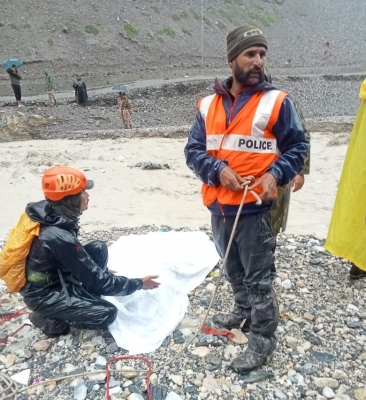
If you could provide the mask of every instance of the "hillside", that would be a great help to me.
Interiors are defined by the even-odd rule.
[[[226,67],[226,34],[233,27],[244,24],[253,24],[265,29],[270,39],[270,64],[274,67],[282,67],[289,64],[293,67],[302,67],[332,65],[365,65],[366,43],[359,39],[364,36],[364,18],[366,14],[366,0],[201,0],[171,1],[129,0],[120,1],[106,0],[95,1],[85,0],[40,2],[36,0],[1,0],[0,17],[0,59],[17,56],[26,62],[22,70],[29,84],[41,81],[44,67],[52,69],[61,86],[70,81],[76,72],[95,80],[107,77],[128,75],[133,72],[136,78],[154,76],[162,73],[171,76],[173,71],[204,67],[209,74],[210,69]],[[203,65],[201,47],[201,4],[203,4]],[[8,76],[1,70],[0,85],[8,84]]]

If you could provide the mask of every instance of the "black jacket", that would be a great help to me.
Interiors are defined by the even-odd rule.
[[[91,258],[77,238],[78,227],[77,222],[66,218],[57,213],[49,202],[44,200],[36,203],[29,203],[26,208],[27,214],[32,220],[41,223],[40,235],[34,239],[28,256],[26,262],[26,269],[39,272],[47,272],[56,278],[51,280],[60,283],[58,276],[58,268],[63,276],[71,275],[82,284],[85,289],[99,295],[109,296],[116,295],[129,295],[142,287],[142,279],[129,279],[125,277],[115,275],[99,267]],[[30,295],[31,287],[26,290],[28,296]]]

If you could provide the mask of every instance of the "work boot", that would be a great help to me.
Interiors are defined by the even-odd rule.
[[[248,347],[242,355],[234,359],[230,365],[231,368],[240,374],[247,374],[254,370],[259,368],[265,364],[272,359],[277,343],[275,337],[267,338],[252,333],[249,337]]]
[[[70,331],[70,327],[68,326],[64,326],[59,332],[55,329],[53,329],[55,324],[55,320],[47,319],[42,316],[39,313],[33,312],[29,314],[29,319],[34,326],[42,330],[42,333],[46,335],[49,338],[54,338],[59,337],[59,336],[68,334]]]
[[[239,329],[242,322],[244,318],[243,317],[233,313],[228,314],[220,313],[215,315],[214,315],[213,319],[212,319],[215,324],[221,327],[228,329],[235,329],[233,328]]]
[[[34,326],[38,328],[42,329],[44,324],[44,318],[39,314],[35,312],[31,312],[29,315],[29,319]]]
[[[350,272],[350,279],[354,280],[364,278],[366,278],[366,271],[362,270],[356,266],[356,265],[352,263],[352,266]]]

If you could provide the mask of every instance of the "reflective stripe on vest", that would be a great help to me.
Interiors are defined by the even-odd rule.
[[[226,126],[227,118],[222,96],[216,94],[200,99],[198,106],[206,127],[206,151],[211,155],[224,161],[241,176],[254,175],[257,179],[264,174],[268,168],[278,157],[277,141],[271,130],[277,120],[282,103],[287,94],[277,90],[256,92],[238,113],[228,126]],[[222,204],[239,205],[242,197],[242,192],[233,192],[220,186],[209,186],[203,183],[202,190],[204,205],[211,205],[216,199]],[[248,194],[246,202],[251,202],[255,201],[254,195]],[[259,186],[256,191],[259,195],[262,190]]]

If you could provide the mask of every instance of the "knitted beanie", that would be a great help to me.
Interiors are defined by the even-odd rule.
[[[253,26],[242,26],[230,31],[227,37],[227,48],[228,60],[229,62],[236,58],[241,52],[248,48],[252,46],[263,46],[268,50],[268,40],[264,33],[260,29]]]

